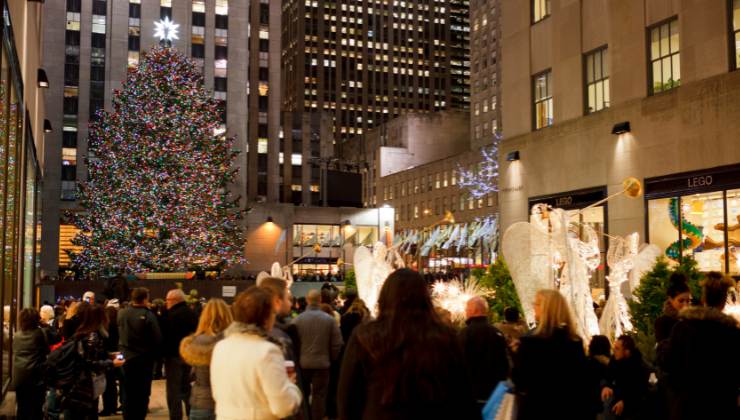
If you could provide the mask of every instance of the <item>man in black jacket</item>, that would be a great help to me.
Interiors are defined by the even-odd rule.
[[[145,288],[135,288],[131,294],[132,301],[131,306],[120,311],[117,317],[117,323],[119,335],[119,345],[126,362],[123,367],[124,375],[123,386],[127,397],[123,410],[124,420],[140,420],[146,417],[150,397],[154,360],[162,341],[162,337],[157,319],[149,309],[149,291]]]
[[[482,297],[473,297],[466,303],[466,326],[461,332],[460,337],[465,359],[475,398],[480,404],[485,404],[499,381],[506,380],[509,370],[506,339],[502,333],[488,322],[488,304]]]
[[[190,379],[190,366],[183,361],[179,353],[179,346],[182,339],[196,331],[198,320],[197,315],[188,306],[185,301],[185,293],[179,289],[173,289],[168,292],[166,299],[166,306],[167,310],[163,317],[165,369],[166,381],[166,391],[170,420],[182,420],[183,416],[182,403],[185,403],[187,416],[189,416],[190,407],[189,400],[191,390]]]

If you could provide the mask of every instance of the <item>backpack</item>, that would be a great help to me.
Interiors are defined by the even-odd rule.
[[[64,342],[61,346],[52,351],[47,358],[46,382],[48,386],[61,391],[71,388],[74,383],[79,380],[79,373],[83,366],[83,361],[80,349],[82,343],[77,340],[70,340]]]

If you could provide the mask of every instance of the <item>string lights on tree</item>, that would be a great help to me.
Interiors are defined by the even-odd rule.
[[[238,152],[233,150],[234,139],[224,135],[217,101],[203,87],[202,74],[187,57],[173,49],[159,46],[145,54],[139,66],[130,70],[121,91],[114,91],[111,111],[100,111],[90,128],[89,147],[89,179],[81,184],[79,199],[84,211],[74,216],[74,222],[81,231],[72,241],[83,250],[71,255],[74,266],[88,272],[181,271],[199,267],[222,267],[243,262],[244,238],[240,220],[244,214],[238,205],[239,199],[230,196],[228,188],[237,173],[231,165]],[[165,38],[173,39],[177,34],[165,29]]]
[[[481,148],[482,161],[473,170],[469,170],[462,167],[458,167],[458,175],[459,179],[458,184],[460,188],[467,189],[473,198],[478,199],[482,198],[492,193],[498,192],[498,179],[499,175],[498,152],[499,143],[502,138],[500,132],[497,132],[491,145]]]

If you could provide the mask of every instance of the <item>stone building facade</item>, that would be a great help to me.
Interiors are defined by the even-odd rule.
[[[739,63],[740,1],[601,0],[575,1],[568,0],[502,0],[502,47],[506,60],[502,61],[503,125],[504,139],[500,156],[502,180],[498,199],[503,229],[515,222],[528,220],[529,208],[539,201],[568,209],[578,219],[614,236],[638,232],[644,240],[657,245],[675,262],[686,256],[694,256],[702,270],[715,270],[739,274],[740,239],[735,228],[740,222],[740,148],[737,138],[740,134],[740,74],[736,70]],[[584,213],[579,210],[608,195],[622,191],[622,180],[634,176],[644,184],[645,196],[633,200],[622,195]],[[518,150],[519,160],[507,161],[506,155]]]

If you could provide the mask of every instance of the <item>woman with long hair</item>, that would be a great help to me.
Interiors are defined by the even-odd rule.
[[[514,356],[514,367],[512,371],[512,377],[518,397],[518,419],[522,420],[551,418],[590,419],[595,418],[594,405],[594,397],[583,343],[577,334],[574,319],[565,298],[556,290],[540,290],[536,295],[534,307],[537,326],[533,333],[522,337],[517,352]]]
[[[98,399],[105,390],[106,380],[105,375],[108,370],[124,365],[124,361],[108,354],[105,347],[105,339],[108,335],[106,328],[108,321],[104,308],[96,304],[81,303],[77,312],[79,319],[79,325],[72,337],[82,358],[82,364],[79,373],[79,379],[62,398],[62,406],[65,410],[65,419],[81,420],[98,419]]]
[[[208,301],[201,314],[198,326],[195,333],[183,339],[180,344],[180,354],[185,362],[193,367],[195,379],[190,398],[191,409],[189,419],[194,420],[215,420],[215,403],[211,394],[210,371],[211,355],[216,344],[224,337],[223,333],[233,320],[231,310],[223,300],[214,298]]]
[[[453,328],[440,319],[435,311],[427,284],[418,272],[408,269],[400,269],[392,273],[385,282],[379,294],[377,319],[357,327],[347,346],[341,370],[338,393],[339,419],[406,419],[410,418],[437,419],[458,419],[481,418],[476,410],[456,332]]]
[[[215,404],[217,418],[236,420],[275,420],[287,417],[295,413],[301,402],[301,392],[295,384],[295,371],[288,371],[279,342],[267,333],[273,329],[276,316],[272,293],[260,287],[253,286],[237,296],[232,307],[234,322],[224,332],[225,338],[215,345],[211,358],[210,375],[212,393]]]

